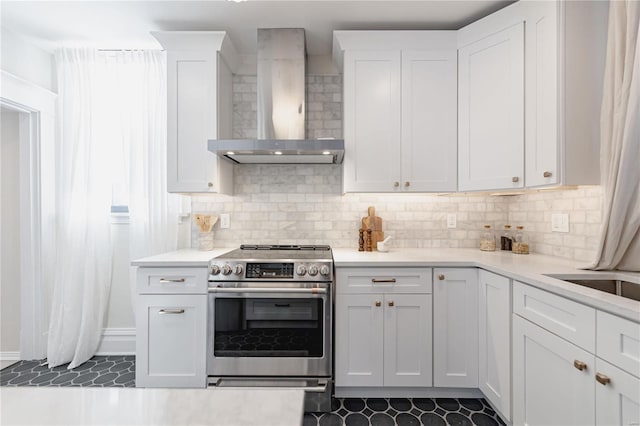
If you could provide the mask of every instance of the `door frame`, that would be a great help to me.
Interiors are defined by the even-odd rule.
[[[0,105],[20,113],[20,166],[20,192],[19,209],[21,218],[20,227],[20,318],[21,322],[20,339],[20,359],[25,360],[46,358],[46,351],[50,306],[51,280],[45,281],[44,277],[51,275],[55,261],[55,136],[56,94],[7,72],[0,70]],[[43,163],[42,158],[50,159]]]

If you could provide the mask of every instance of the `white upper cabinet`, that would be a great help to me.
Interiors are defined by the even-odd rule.
[[[440,50],[402,50],[402,115],[401,138],[401,183],[404,190],[427,192],[434,191],[455,191],[457,187],[456,173],[457,111],[456,95],[457,91],[457,61],[455,49],[444,49]]]
[[[345,56],[344,83],[344,125],[345,147],[344,170],[344,192],[387,192],[397,188],[400,177],[400,102],[401,56],[400,51],[346,51]]]
[[[522,188],[524,184],[524,23],[508,16],[503,19],[495,19],[493,31],[488,33],[484,20],[464,28],[464,43],[458,50],[458,87],[459,93],[458,112],[458,181],[460,191]]]
[[[607,33],[608,1],[595,1],[562,2],[548,1],[525,1],[520,5],[525,21],[526,104],[525,108],[526,136],[526,187],[557,185],[599,184],[599,127]]]
[[[344,71],[344,135],[345,139],[344,192],[429,192],[456,191],[456,75],[457,65],[455,32],[433,31],[336,31],[334,35],[334,55],[336,62]]]
[[[207,144],[208,139],[230,138],[232,130],[232,77],[231,68],[236,62],[236,53],[225,32],[215,31],[171,31],[152,33],[167,52],[167,184],[169,192],[186,193],[233,193],[232,165],[218,158],[215,154],[208,151]]]

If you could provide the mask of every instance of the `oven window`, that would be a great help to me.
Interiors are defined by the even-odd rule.
[[[323,353],[324,317],[322,299],[316,298],[310,299],[238,298],[215,298],[214,341],[214,356],[219,357],[322,357]]]

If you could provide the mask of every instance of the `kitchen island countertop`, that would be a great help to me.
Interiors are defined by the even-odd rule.
[[[148,425],[184,426],[193,425],[232,426],[296,426],[302,423],[304,391],[300,390],[262,390],[250,389],[242,390],[220,389],[150,389],[128,388],[44,387],[2,387],[0,391],[1,406],[0,423],[8,425]]]

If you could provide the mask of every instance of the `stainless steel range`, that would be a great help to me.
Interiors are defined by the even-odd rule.
[[[334,269],[330,246],[244,245],[238,249],[213,259],[210,265],[209,288],[207,362],[209,385],[225,387],[274,387],[301,388],[306,391],[305,411],[331,411],[332,359]]]

